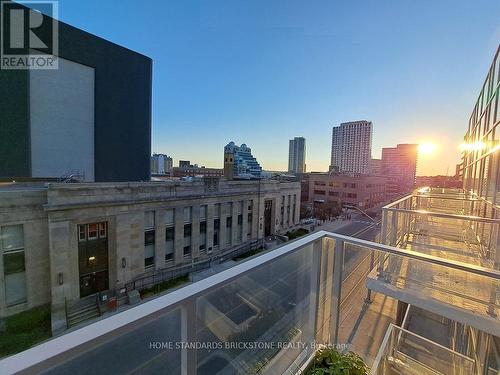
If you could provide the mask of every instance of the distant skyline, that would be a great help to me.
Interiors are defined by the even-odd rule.
[[[308,145],[306,157],[307,171],[327,171],[330,160],[331,128],[343,122],[363,120],[373,121],[373,158],[380,158],[382,147],[393,147],[400,143],[436,143],[435,153],[420,157],[417,175],[453,174],[459,158],[458,147],[467,128],[468,120],[500,39],[500,1],[419,0],[350,2],[346,1],[146,1],[79,1],[59,0],[59,17],[62,21],[153,58],[152,152],[168,154],[176,160],[187,159],[211,167],[223,168],[223,146],[230,141],[248,144],[265,170],[288,170],[288,140],[296,136],[305,136]]]

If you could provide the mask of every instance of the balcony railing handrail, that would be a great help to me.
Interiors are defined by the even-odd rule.
[[[474,221],[477,222],[485,223],[500,224],[500,219],[492,218],[487,218],[478,216],[470,215],[465,215],[446,213],[429,211],[425,210],[416,210],[400,208],[394,208],[384,208],[385,211],[389,211],[393,212],[415,214],[444,218],[453,219]]]
[[[500,210],[500,206],[488,201],[484,197],[480,197],[472,193],[460,193],[471,197],[459,197],[448,194],[422,193],[417,192],[415,193],[409,194],[401,198],[382,207],[382,209],[387,210],[391,209],[405,201],[414,197],[426,198],[437,199],[444,199],[462,201],[481,202],[489,206],[495,210]]]
[[[200,281],[193,283],[109,317],[90,324],[81,328],[50,340],[25,351],[6,358],[0,361],[0,373],[5,374],[22,371],[50,360],[65,353],[70,353],[85,344],[104,339],[106,335],[117,332],[124,333],[129,329],[133,329],[141,319],[154,319],[159,313],[179,306],[183,301],[195,298],[252,271],[258,267],[264,265],[324,238],[328,238],[340,241],[345,244],[357,245],[372,250],[400,256],[422,261],[435,265],[443,266],[495,279],[500,281],[500,271],[416,252],[330,232],[318,231],[294,241],[272,251],[250,259]]]

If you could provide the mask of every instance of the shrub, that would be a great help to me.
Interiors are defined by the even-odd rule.
[[[366,375],[369,373],[369,369],[360,356],[355,353],[351,352],[343,354],[332,348],[318,350],[312,363],[308,368],[305,375]]]
[[[304,228],[300,228],[298,229],[293,231],[289,231],[284,234],[290,239],[288,240],[292,240],[299,237],[309,233],[309,230],[308,230]]]
[[[149,297],[153,295],[161,292],[181,285],[189,281],[189,275],[185,275],[170,280],[164,281],[160,283],[147,288],[141,289],[139,292],[142,299]]]

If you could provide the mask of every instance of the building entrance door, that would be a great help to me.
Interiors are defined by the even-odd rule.
[[[99,223],[84,224],[78,226],[78,235],[79,245],[78,247],[79,259],[80,298],[109,289],[108,270],[108,254],[107,225],[106,221]]]

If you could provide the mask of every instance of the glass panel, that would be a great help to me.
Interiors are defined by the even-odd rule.
[[[4,263],[4,274],[7,275],[13,274],[25,271],[25,260],[24,251],[16,251],[18,252],[5,253],[3,257]]]
[[[144,228],[154,228],[155,224],[155,212],[153,211],[146,211],[145,214]]]
[[[380,361],[373,370],[373,374],[388,374],[407,373],[408,369],[412,369],[412,373],[426,375],[444,374],[455,375],[467,375],[476,373],[475,363],[472,359],[462,355],[459,353],[438,345],[432,341],[396,326],[391,325],[386,346],[383,350]]]
[[[109,339],[101,343],[87,344],[87,347],[78,351],[75,357],[71,358],[64,362],[47,370],[44,374],[51,375],[64,375],[68,374],[77,375],[89,374],[98,375],[121,374],[157,374],[180,375],[182,365],[181,344],[183,340],[181,330],[181,313],[180,308],[166,313],[162,313],[160,317],[123,333],[111,333]]]
[[[202,205],[201,207],[200,205],[200,219],[205,219],[206,217],[207,206],[206,205]]]
[[[107,223],[99,223],[99,238],[106,238],[107,236]]]
[[[5,226],[1,228],[1,234],[2,246],[3,250],[10,250],[22,248],[24,247],[23,225],[14,225],[10,226]]]
[[[86,225],[78,225],[79,239],[79,241],[83,241],[86,240]]]
[[[27,298],[26,283],[26,276],[24,271],[22,272],[5,275],[5,293],[6,305],[9,306],[21,303],[26,302]]]
[[[154,230],[150,230],[145,232],[145,245],[154,244],[155,242],[155,232]]]
[[[184,207],[184,221],[187,222],[191,222],[192,218],[192,207]]]
[[[96,239],[98,235],[98,227],[96,223],[92,223],[94,224],[89,224],[87,225],[88,231],[88,238],[89,240]]]
[[[171,209],[167,209],[165,212],[165,224],[168,225],[174,224],[174,210],[173,208]]]
[[[254,373],[280,374],[284,372],[303,350],[310,350],[300,344],[309,344],[315,340],[314,327],[316,304],[317,274],[314,270],[312,246],[308,246],[271,263],[255,269],[233,281],[196,300],[197,321],[196,326],[196,341],[203,343],[210,343],[215,349],[205,348],[197,349],[197,375],[206,375],[248,373],[245,368]]]
[[[147,259],[153,257],[154,259],[155,250],[155,248],[154,244],[150,244],[145,246],[145,258]]]

